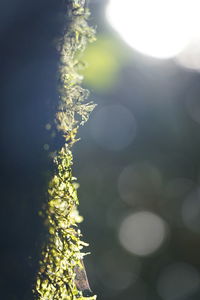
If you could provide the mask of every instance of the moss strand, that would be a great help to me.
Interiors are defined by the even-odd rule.
[[[77,57],[85,48],[87,43],[95,40],[95,34],[94,29],[88,26],[87,21],[90,12],[85,7],[85,0],[72,0],[67,3],[68,19],[67,29],[62,40],[59,45],[60,52],[59,79],[59,87],[60,101],[56,115],[57,129],[61,130],[66,142],[54,158],[55,167],[56,169],[55,174],[50,182],[48,191],[49,197],[46,210],[47,220],[49,232],[49,236],[47,244],[42,252],[39,271],[37,276],[34,294],[36,299],[41,300],[73,300],[77,299],[82,300],[86,299],[91,300],[96,299],[96,296],[84,296],[83,290],[89,287],[85,273],[82,259],[86,253],[83,252],[83,247],[88,245],[81,240],[81,233],[77,226],[83,219],[79,215],[77,207],[79,203],[77,195],[77,186],[76,179],[72,174],[73,158],[71,148],[77,140],[76,136],[78,128],[88,120],[90,112],[94,109],[95,105],[91,102],[85,103],[89,93],[84,89],[80,85],[83,79],[78,72],[78,62]]]

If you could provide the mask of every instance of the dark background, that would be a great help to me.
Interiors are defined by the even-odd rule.
[[[197,300],[200,296],[199,276],[200,268],[200,202],[198,194],[200,165],[200,78],[199,73],[183,69],[172,60],[161,61],[143,56],[124,45],[107,23],[104,16],[104,7],[107,1],[94,1],[91,5],[92,15],[89,22],[97,27],[98,43],[88,50],[89,65],[84,84],[91,90],[91,99],[98,104],[88,123],[80,131],[81,140],[74,146],[74,173],[80,184],[79,196],[80,200],[80,210],[85,219],[81,226],[85,241],[89,242],[92,254],[85,259],[91,286],[100,299],[153,300]],[[50,152],[60,147],[62,140],[55,132],[53,123],[58,97],[56,89],[56,75],[59,58],[56,48],[56,39],[61,36],[65,20],[65,2],[60,0],[27,1],[23,0],[2,0],[0,4],[0,37],[1,43],[0,54],[1,94],[0,159],[1,181],[0,238],[1,244],[0,261],[0,299],[13,300],[32,300],[32,290],[40,252],[40,247],[45,238],[45,229],[38,213],[46,199],[47,184],[52,170]],[[158,250],[145,257],[126,251],[118,239],[121,224],[125,217],[138,211],[150,211],[156,214],[168,225],[168,237]],[[151,176],[147,174],[144,167],[140,173],[138,187],[136,182],[137,195],[132,202],[127,203],[119,191],[119,176],[128,165],[147,165],[158,171],[162,179],[158,189]],[[126,117],[112,111],[101,120],[102,109],[116,104],[125,107],[134,117],[134,123],[126,123]],[[180,209],[187,197],[195,198],[192,208],[194,220],[185,225]],[[173,282],[168,275],[161,289],[159,282],[166,272],[167,268],[171,268]],[[97,64],[96,68],[92,62],[100,60],[101,52],[104,64]],[[45,128],[48,122],[52,127],[50,131]],[[136,130],[134,138],[130,138],[132,130]],[[135,183],[126,186],[131,190]],[[181,278],[180,269],[186,275]],[[192,285],[194,275],[197,283]],[[136,127],[131,129],[131,124]]]

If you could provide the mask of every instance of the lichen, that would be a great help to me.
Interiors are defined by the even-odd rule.
[[[59,44],[60,57],[59,74],[59,87],[60,101],[56,118],[57,127],[62,133],[65,139],[65,144],[54,157],[55,169],[55,173],[49,184],[48,194],[49,196],[45,212],[49,234],[47,242],[41,254],[40,267],[37,275],[34,293],[35,299],[46,300],[73,300],[77,299],[82,300],[86,299],[94,300],[97,296],[88,296],[84,295],[84,290],[90,289],[84,268],[83,259],[86,254],[83,249],[87,244],[81,240],[82,236],[77,224],[82,221],[82,217],[79,215],[78,208],[77,186],[76,179],[72,174],[73,157],[71,149],[74,143],[78,140],[76,136],[79,126],[84,124],[88,120],[90,112],[94,109],[95,105],[91,102],[85,103],[85,101],[88,96],[88,91],[80,86],[82,79],[78,72],[78,68],[79,62],[77,58],[80,53],[85,49],[87,43],[95,40],[95,34],[94,29],[88,26],[87,19],[89,15],[89,11],[85,6],[85,0],[74,0],[68,1],[67,8],[68,15],[67,18],[68,22],[65,35]]]

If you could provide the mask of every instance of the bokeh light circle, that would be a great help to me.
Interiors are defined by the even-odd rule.
[[[199,21],[197,12],[199,11],[200,5],[199,1],[195,0],[167,0],[169,1],[161,0],[126,0],[122,1],[118,0],[110,0],[108,4],[106,12],[108,20],[121,36],[130,46],[143,53],[158,58],[168,58],[173,57],[180,53],[192,38],[192,36],[198,33]]]
[[[91,132],[92,136],[97,143],[104,149],[116,151],[121,150],[125,148],[130,144],[131,144],[134,139],[136,135],[137,126],[136,121],[132,113],[125,107],[121,105],[108,105],[103,107],[95,113],[94,112],[93,117],[91,120]]]
[[[192,266],[188,264],[184,263],[175,263],[165,268],[161,273],[158,279],[157,285],[157,289],[158,293],[161,297],[164,300],[182,300],[187,298],[188,299],[187,297],[192,295],[199,287],[200,281],[200,276],[198,271]]]
[[[200,38],[196,39],[195,39],[189,43],[185,49],[179,54],[177,56],[175,60],[177,64],[178,64],[187,69],[198,71],[200,71],[200,54],[199,56],[200,50]]]
[[[149,255],[153,253],[161,247],[167,236],[168,231],[167,226],[164,220],[163,220],[157,215],[149,211],[140,211],[126,217],[122,222],[119,231],[119,240],[122,246],[127,250],[133,254],[140,256],[145,256]]]

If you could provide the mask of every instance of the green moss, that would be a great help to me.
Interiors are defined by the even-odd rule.
[[[54,159],[56,168],[55,174],[50,182],[48,191],[49,199],[46,208],[47,224],[49,231],[49,237],[47,243],[42,252],[39,271],[37,276],[34,294],[36,299],[45,300],[73,300],[96,299],[96,296],[89,297],[83,296],[83,290],[89,288],[85,271],[84,272],[83,257],[87,254],[83,252],[83,247],[88,245],[81,240],[81,233],[77,226],[82,220],[77,208],[79,203],[76,189],[77,185],[76,180],[72,174],[72,170],[73,158],[71,148],[77,140],[76,136],[79,126],[84,124],[88,119],[90,112],[96,107],[92,102],[84,103],[89,93],[80,86],[82,79],[78,72],[78,67],[77,55],[86,48],[87,42],[95,40],[94,31],[87,23],[89,13],[85,6],[85,0],[75,0],[68,3],[68,19],[69,21],[67,31],[59,45],[61,56],[59,71],[59,83],[60,101],[56,118],[58,130],[61,130],[66,142]]]

